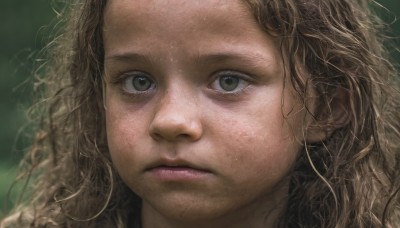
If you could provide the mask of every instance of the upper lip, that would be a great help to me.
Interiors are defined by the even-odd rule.
[[[158,160],[149,164],[146,168],[146,171],[154,169],[160,167],[182,167],[199,170],[209,172],[211,171],[202,166],[186,160],[180,159],[179,158],[175,159],[162,158]]]

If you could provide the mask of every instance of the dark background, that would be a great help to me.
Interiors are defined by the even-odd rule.
[[[54,31],[56,12],[61,7],[50,0],[1,0],[0,3],[0,208],[3,208],[5,198],[8,190],[12,182],[16,175],[17,166],[18,162],[22,155],[24,150],[29,144],[28,140],[24,139],[24,134],[29,133],[29,128],[26,127],[26,110],[32,101],[33,94],[32,89],[32,72],[41,63],[36,60],[38,52],[49,42]],[[393,34],[400,35],[400,22],[396,21],[396,16],[400,17],[400,0],[380,0],[379,2],[390,11],[381,10],[381,14],[386,21],[392,24]],[[400,60],[400,55],[393,53],[395,60]],[[4,214],[7,209],[2,209],[0,212],[0,218]],[[397,46],[400,47],[399,39],[397,39]]]

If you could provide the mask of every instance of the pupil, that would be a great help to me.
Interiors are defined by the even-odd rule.
[[[221,88],[227,91],[231,91],[238,87],[239,79],[235,77],[227,76],[226,77],[222,77],[220,80],[220,84]]]
[[[136,77],[133,82],[133,86],[134,86],[136,90],[140,91],[144,91],[149,89],[151,85],[150,81],[147,78],[143,77]]]

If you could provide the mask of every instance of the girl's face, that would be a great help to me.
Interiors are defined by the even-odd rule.
[[[289,80],[284,78],[284,71],[278,41],[264,33],[244,1],[222,0],[186,1],[172,0],[110,0],[105,11],[104,38],[106,91],[105,95],[106,123],[109,147],[113,162],[122,179],[143,201],[143,223],[155,228],[157,223],[189,227],[193,222],[202,227],[232,227],[243,224],[249,226],[271,222],[285,205],[285,197],[288,191],[288,175],[302,144],[298,140],[304,121],[305,114]]]

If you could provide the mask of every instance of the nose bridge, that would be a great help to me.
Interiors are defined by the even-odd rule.
[[[164,92],[160,100],[159,109],[167,108],[171,107],[174,108],[188,108],[196,103],[197,98],[196,92],[196,88],[190,80],[185,80],[186,77],[184,76],[182,71],[178,71],[175,75],[183,75],[181,76],[171,77],[166,83]]]
[[[154,117],[150,126],[150,134],[153,138],[158,140],[162,139],[170,141],[184,138],[192,140],[196,140],[201,136],[202,132],[201,120],[199,115],[196,94],[190,87],[181,85],[179,83],[175,83],[167,88],[158,103],[155,109]]]
[[[176,88],[171,88],[166,91],[158,106],[157,116],[158,114],[167,118],[175,119],[188,120],[194,117],[189,117],[194,113],[191,113],[195,107],[195,96],[182,87],[174,86]]]

